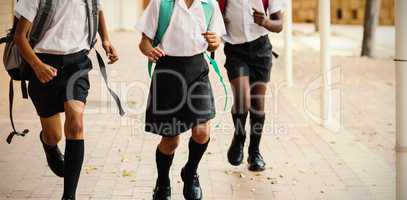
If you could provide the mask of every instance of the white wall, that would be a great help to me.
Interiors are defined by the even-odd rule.
[[[102,0],[104,10],[108,23],[112,30],[133,30],[136,23],[141,13],[142,7],[142,0]]]

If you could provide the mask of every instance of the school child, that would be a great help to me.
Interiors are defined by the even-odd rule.
[[[96,35],[98,30],[104,47],[111,63],[117,62],[118,57],[114,48],[110,42],[104,16],[99,1],[83,0],[71,0],[67,1],[61,0],[19,0],[14,11],[19,19],[15,36],[15,41],[25,61],[30,65],[32,73],[30,77],[28,91],[32,101],[40,118],[42,129],[40,136],[49,166],[56,175],[64,178],[63,200],[75,200],[75,195],[84,157],[84,143],[83,114],[88,93],[90,87],[88,73],[92,66],[91,62],[87,56],[88,52],[96,42]],[[62,126],[60,116],[60,112],[65,112],[64,132],[66,137],[65,155],[63,155],[58,147],[62,132]],[[30,36],[28,40],[26,35]]]
[[[269,83],[272,64],[272,48],[268,36],[269,32],[274,32],[279,33],[282,29],[282,16],[283,0],[219,0],[219,4],[224,15],[227,31],[227,35],[223,38],[225,42],[224,52],[226,56],[225,66],[234,94],[234,104],[231,112],[235,128],[233,139],[230,146],[227,154],[228,160],[231,164],[236,166],[242,163],[244,156],[243,152],[246,136],[245,127],[248,114],[250,111],[250,140],[248,162],[249,170],[254,171],[264,171],[266,164],[262,156],[259,148],[265,120],[265,103],[266,85],[268,81]]]
[[[222,16],[216,0],[151,0],[144,13],[137,27],[142,33],[142,39],[140,46],[141,52],[150,59],[157,62],[153,74],[145,120],[145,131],[162,136],[161,141],[156,150],[156,164],[158,175],[153,196],[153,200],[166,200],[171,199],[171,191],[169,174],[175,151],[180,141],[180,134],[192,129],[192,136],[189,141],[189,154],[188,159],[181,172],[181,176],[184,183],[183,192],[185,199],[199,200],[203,198],[202,192],[197,171],[200,162],[207,148],[210,138],[210,120],[215,117],[214,100],[210,83],[208,78],[209,68],[204,56],[205,51],[215,51],[220,44],[220,37],[226,33]],[[167,17],[168,26],[163,29],[164,17]],[[161,34],[162,38],[157,40]]]

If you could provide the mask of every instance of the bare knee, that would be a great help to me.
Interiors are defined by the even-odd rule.
[[[67,120],[65,124],[65,132],[67,139],[83,139],[84,135],[84,133],[83,122],[81,118],[72,118],[68,120]]]
[[[43,128],[42,133],[42,139],[45,143],[49,145],[53,145],[58,144],[62,137],[62,133],[61,129],[55,128]]]
[[[169,155],[174,154],[175,151],[179,145],[180,141],[180,136],[175,136],[177,137],[164,137],[162,138],[160,143],[159,146],[160,151],[165,154]]]
[[[196,126],[192,129],[192,137],[194,141],[200,144],[204,144],[208,142],[210,137],[210,126],[209,122],[201,124],[200,124]]]
[[[50,145],[54,145],[58,143],[61,139],[62,135],[62,130],[60,118],[59,114],[58,114],[48,118],[42,118],[40,119],[42,130],[42,135],[41,135],[43,142]]]

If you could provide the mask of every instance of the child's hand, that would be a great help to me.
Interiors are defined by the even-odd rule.
[[[216,50],[220,45],[221,42],[219,37],[213,32],[207,32],[202,34],[208,43],[208,51],[212,52]]]
[[[107,56],[108,56],[109,60],[108,64],[112,64],[119,60],[117,53],[115,49],[110,42],[111,41],[103,41],[102,45],[105,51]]]
[[[36,75],[36,76],[40,82],[45,84],[46,83],[50,81],[55,77],[57,76],[57,69],[53,68],[53,67],[44,63],[40,63],[40,64],[33,66],[32,67],[33,70]]]
[[[259,11],[254,8],[253,9],[253,14],[254,22],[260,26],[264,27],[267,21],[266,15],[263,13]]]
[[[158,61],[160,58],[165,56],[165,52],[161,49],[158,47],[154,47],[156,48],[153,48],[148,51],[147,50],[146,57],[147,55],[149,59],[153,61]]]

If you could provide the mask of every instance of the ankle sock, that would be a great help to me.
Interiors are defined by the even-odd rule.
[[[156,153],[156,163],[158,176],[157,181],[157,185],[164,186],[170,186],[170,181],[169,174],[172,163],[173,162],[174,154],[172,155],[166,155],[161,152],[157,146]]]
[[[79,179],[84,158],[84,140],[68,140],[70,139],[66,140],[65,156],[64,175],[64,198],[76,199],[75,198],[75,196],[78,183]]]

